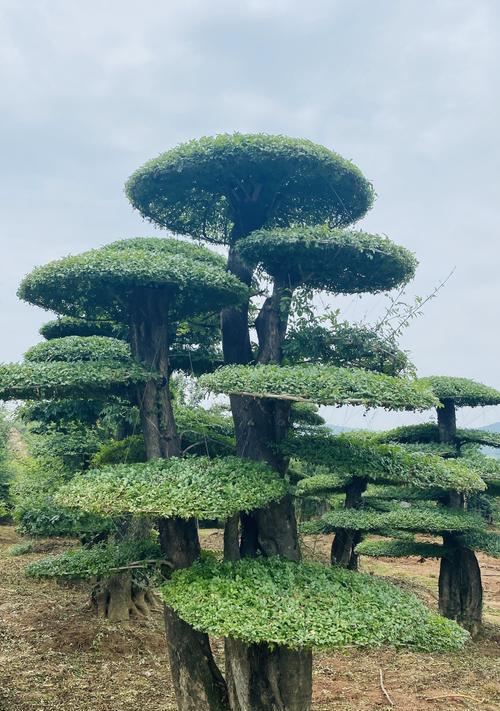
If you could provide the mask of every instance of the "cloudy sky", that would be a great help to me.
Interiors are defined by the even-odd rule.
[[[500,388],[498,311],[499,307],[500,153],[498,130],[500,123],[500,3],[495,0],[283,0],[105,0],[0,0],[1,229],[0,302],[1,361],[15,361],[38,337],[36,331],[47,315],[18,301],[15,294],[20,278],[37,264],[123,237],[155,234],[155,230],[132,211],[123,193],[123,182],[138,165],[179,142],[202,135],[236,131],[279,133],[312,139],[353,160],[374,184],[378,197],[372,212],[360,223],[365,229],[383,233],[417,253],[421,265],[406,298],[428,294],[455,268],[444,288],[405,332],[401,345],[410,350],[420,374],[446,374],[473,378]],[[333,422],[381,427],[413,417],[341,410],[328,413]],[[347,318],[373,320],[384,308],[383,297],[338,300]],[[462,424],[478,426],[500,419],[500,407],[462,411]]]

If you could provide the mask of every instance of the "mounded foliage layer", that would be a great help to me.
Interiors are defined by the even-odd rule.
[[[38,398],[43,399],[74,397],[98,397],[106,393],[124,394],[131,386],[150,380],[152,373],[133,361],[127,364],[114,361],[52,362],[45,363],[33,362],[0,365],[0,399],[9,400]]]
[[[338,368],[331,366],[316,366],[312,365],[294,366],[260,365],[253,367],[233,365],[221,368],[213,373],[202,376],[199,381],[202,386],[215,393],[250,395],[261,398],[286,399],[294,401],[306,400],[325,405],[361,405],[367,407],[382,407],[393,410],[417,410],[426,409],[435,405],[436,401],[433,395],[425,385],[416,381],[393,377],[359,369]]]
[[[101,336],[67,336],[60,338],[55,338],[47,341],[43,341],[28,349],[24,356],[25,361],[39,363],[60,362],[105,361],[129,362],[132,358],[129,345],[123,341],[113,338]]]
[[[371,185],[356,166],[328,149],[307,140],[262,134],[243,134],[235,133],[202,138],[179,145],[143,165],[127,180],[126,193],[131,203],[145,217],[179,234],[186,234],[215,242],[229,242],[234,235],[234,230],[256,229],[265,226],[286,226],[296,223],[346,225],[362,217],[372,205],[374,193]]]
[[[216,636],[237,638],[248,644],[265,643],[297,649],[302,648],[333,649],[349,646],[364,647],[396,646],[428,651],[460,648],[469,637],[456,623],[433,614],[413,596],[380,579],[370,576],[316,563],[293,563],[278,558],[246,559],[234,563],[221,564],[211,560],[198,563],[188,569],[175,572],[162,589],[163,598],[183,619],[197,629]]]
[[[323,224],[319,226],[269,230],[258,230],[238,242],[238,252],[246,261],[254,266],[260,266],[271,276],[293,289],[304,284],[311,288],[346,294],[367,292],[372,293],[390,289],[409,280],[414,274],[417,263],[413,254],[384,237],[357,231],[333,230]]]
[[[149,514],[169,518],[173,517],[211,519],[225,519],[238,512],[264,507],[271,501],[281,499],[287,491],[287,483],[266,464],[233,457],[210,459],[202,456],[182,459],[176,458],[151,460],[144,463],[109,466],[76,477],[58,492],[57,499],[61,504],[100,514]]]
[[[236,303],[248,296],[248,290],[240,281],[226,271],[223,259],[207,249],[174,239],[158,238],[137,238],[118,242],[74,256],[69,256],[36,268],[22,280],[18,293],[19,297],[28,302],[59,313],[75,316],[99,317],[104,313],[118,322],[128,322],[132,297],[138,288],[161,288],[170,295],[175,304],[174,314],[178,317],[195,313],[202,313],[220,309],[224,305]]]
[[[64,553],[43,558],[27,566],[26,573],[29,577],[40,579],[64,579],[85,580],[109,575],[118,569],[136,562],[162,559],[159,544],[145,540],[140,542],[124,541],[120,543],[109,543],[96,545],[91,547],[68,551]]]
[[[106,319],[92,320],[81,318],[66,316],[61,316],[56,319],[47,322],[40,327],[39,332],[41,336],[48,340],[70,336],[100,336],[118,338],[122,340],[126,340],[128,333],[128,328],[123,324],[115,323]]]
[[[417,531],[433,533],[483,531],[485,527],[485,521],[479,517],[463,511],[428,506],[424,507],[397,508],[387,511],[377,511],[358,509],[342,509],[330,511],[317,520],[306,522],[301,527],[303,533],[313,534],[330,533],[340,529],[346,529],[362,531],[379,531],[386,529]]]
[[[430,376],[419,379],[424,383],[431,388],[440,401],[452,400],[457,407],[467,406],[472,407],[500,404],[500,391],[472,380],[464,378],[444,376]]]
[[[346,478],[359,477],[379,481],[392,481],[423,489],[431,488],[463,492],[484,491],[486,486],[478,473],[471,467],[460,460],[444,460],[440,457],[423,453],[406,451],[403,447],[395,444],[379,444],[371,434],[353,433],[334,435],[327,433],[308,433],[304,435],[293,435],[288,437],[280,447],[285,454],[316,464],[329,467],[332,471],[334,479],[341,474]]]
[[[430,444],[439,443],[439,429],[437,424],[431,423],[403,426],[381,433],[378,437],[380,441],[393,442],[398,442],[408,444]],[[456,431],[455,441],[457,445],[470,444],[477,444],[495,447],[500,447],[500,433],[485,431],[487,430],[459,428]]]
[[[365,540],[358,544],[355,549],[356,554],[372,557],[404,557],[417,556],[421,558],[440,558],[447,554],[444,546],[440,544],[406,540]]]

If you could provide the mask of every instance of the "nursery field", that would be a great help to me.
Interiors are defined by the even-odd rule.
[[[123,711],[139,707],[154,711],[174,711],[175,707],[166,656],[162,617],[160,611],[151,620],[117,624],[97,619],[89,608],[87,591],[79,588],[62,587],[53,582],[36,582],[23,576],[24,565],[50,552],[60,552],[68,547],[68,540],[50,539],[38,540],[34,553],[13,557],[8,554],[9,547],[21,541],[12,527],[0,525],[0,711],[30,711],[48,709],[67,711]],[[491,711],[500,709],[500,561],[480,555],[485,593],[485,632],[481,639],[470,644],[463,652],[427,655],[389,650],[364,652],[345,650],[336,654],[315,655],[313,711],[383,711],[387,709],[449,711],[468,709]],[[436,605],[438,562],[413,559],[397,561],[363,559],[361,569],[385,576],[410,589],[432,606]],[[307,557],[326,559],[331,537],[325,536],[304,541],[304,551]],[[204,544],[212,549],[220,546],[221,538],[219,531],[201,531]],[[223,645],[216,643],[220,654]]]

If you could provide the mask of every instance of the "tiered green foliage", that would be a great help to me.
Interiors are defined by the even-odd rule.
[[[500,404],[500,391],[469,379],[443,376],[430,376],[420,380],[431,388],[440,401],[452,400],[457,408],[465,406],[471,407]]]
[[[435,397],[426,386],[416,381],[406,380],[358,369],[337,368],[332,366],[291,366],[261,365],[250,368],[245,366],[231,365],[201,377],[199,382],[209,390],[216,393],[252,395],[261,398],[283,399],[294,401],[309,401],[324,405],[361,405],[367,407],[382,407],[395,410],[414,409],[427,409],[437,404]]]
[[[146,163],[129,178],[126,189],[130,202],[146,218],[177,233],[216,242],[224,243],[232,240],[246,209],[261,212],[258,226],[279,227],[294,224],[329,224],[333,226],[344,226],[363,216],[372,204],[374,195],[372,187],[356,166],[330,150],[306,140],[261,134],[252,135],[235,133],[203,138],[183,144]],[[254,183],[260,185],[258,204],[250,192]]]
[[[422,531],[438,534],[449,531],[484,531],[485,527],[484,520],[467,512],[450,510],[434,506],[418,507],[407,508],[397,507],[390,511],[383,512],[360,509],[342,509],[331,511],[323,515],[320,519],[304,523],[302,527],[303,533],[329,533],[342,529],[379,532],[385,529],[405,530],[418,532]]]
[[[339,435],[333,435],[327,432],[315,433],[289,436],[280,449],[286,454],[319,465],[325,466],[331,471],[335,488],[338,488],[337,479],[342,474],[345,483],[355,477],[381,482],[394,482],[421,489],[432,488],[445,491],[450,490],[467,493],[484,490],[486,486],[480,476],[467,464],[454,460],[444,460],[437,456],[416,452],[408,452],[402,446],[387,444],[378,444],[376,436],[370,433],[347,433]]]
[[[136,567],[149,567],[161,563],[161,553],[158,543],[151,541],[126,541],[118,543],[109,543],[96,545],[90,548],[84,548],[73,550],[57,555],[48,556],[27,566],[26,571],[28,576],[39,579],[47,579],[86,580],[106,576],[125,568],[133,568],[132,564],[137,563]]]
[[[417,262],[411,253],[382,236],[359,232],[336,229],[332,230],[326,225],[311,227],[298,227],[291,229],[258,230],[238,242],[237,250],[247,263],[261,267],[271,276],[292,289],[306,283],[308,288],[328,290],[333,293],[376,293],[408,281],[414,274]]]
[[[213,635],[237,638],[248,644],[264,642],[294,648],[334,649],[341,647],[379,647],[385,645],[422,651],[458,649],[466,642],[468,635],[453,623],[432,613],[411,595],[377,578],[315,563],[296,564],[275,558],[258,560],[245,559],[237,563],[221,564],[211,560],[198,563],[186,570],[179,571],[162,587],[163,599],[194,627]]]
[[[130,302],[134,289],[159,285],[169,291],[177,313],[184,315],[217,310],[224,305],[245,298],[247,291],[244,285],[224,270],[224,263],[222,258],[204,248],[174,239],[140,238],[115,242],[105,247],[55,261],[33,270],[22,282],[18,291],[19,298],[56,312],[79,317],[83,312],[89,318],[110,317],[119,322],[129,322]]]
[[[266,464],[232,457],[211,459],[201,456],[181,459],[176,458],[153,460],[140,464],[123,464],[90,471],[86,474],[75,478],[58,492],[57,500],[62,504],[101,514],[149,514],[166,518],[179,518],[225,519],[240,511],[247,511],[265,506],[271,501],[282,498],[286,491],[286,482]]]

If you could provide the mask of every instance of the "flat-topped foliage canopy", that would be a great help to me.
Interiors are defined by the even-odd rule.
[[[19,400],[65,398],[69,397],[82,398],[86,397],[95,398],[108,394],[126,396],[131,386],[151,380],[154,375],[151,371],[132,361],[128,363],[121,363],[114,361],[60,362],[42,363],[34,362],[7,364],[0,364],[0,400]]]
[[[205,248],[174,239],[158,238],[137,238],[118,242],[74,256],[69,256],[36,268],[22,280],[18,293],[21,299],[58,313],[79,317],[98,318],[104,315],[118,322],[129,322],[131,301],[139,288],[160,289],[172,300],[173,312],[177,318],[195,313],[205,313],[239,301],[248,296],[248,290],[238,279],[226,272],[224,259]]]
[[[167,518],[176,517],[184,518],[225,519],[238,512],[264,507],[271,501],[281,499],[287,491],[287,485],[283,478],[264,463],[231,457],[211,459],[201,456],[181,459],[177,458],[151,460],[144,463],[109,466],[73,478],[71,482],[59,490],[56,498],[60,504],[96,513],[115,514],[127,513],[144,515],[149,514]]]
[[[421,558],[440,558],[446,556],[446,548],[442,544],[423,542],[408,540],[364,540],[355,547],[355,552],[359,555],[365,555],[371,557],[404,557],[417,556]]]
[[[248,395],[260,398],[284,399],[294,401],[309,401],[325,405],[361,405],[367,408],[380,407],[392,410],[423,410],[436,405],[437,400],[425,385],[417,381],[389,376],[359,369],[353,369],[311,365],[294,366],[260,365],[254,367],[235,365],[222,367],[213,373],[202,376],[199,381],[202,386],[216,393]]]
[[[128,328],[123,324],[118,324],[106,319],[89,320],[82,318],[67,316],[61,316],[56,319],[46,322],[40,327],[39,332],[41,336],[48,340],[70,336],[101,336],[117,338],[123,340],[127,340]]]
[[[387,529],[428,532],[432,533],[455,532],[484,531],[485,525],[484,521],[479,517],[463,511],[428,506],[404,508],[398,507],[392,510],[382,512],[359,509],[341,509],[328,512],[319,519],[302,523],[301,530],[305,533],[311,534],[330,533],[340,529],[347,529],[361,531],[382,531]]]
[[[355,165],[329,150],[310,141],[276,135],[235,133],[202,138],[179,145],[143,165],[127,180],[126,193],[131,203],[144,217],[177,233],[222,243],[254,229],[308,223],[336,226],[347,225],[361,218],[373,204],[373,188]]]
[[[25,361],[34,363],[65,362],[109,361],[128,362],[132,360],[130,348],[126,342],[114,338],[102,336],[68,336],[60,338],[55,338],[47,341],[43,341],[28,349],[24,355]]]
[[[414,274],[417,262],[413,254],[384,237],[363,232],[332,229],[324,225],[318,226],[256,231],[238,242],[238,251],[245,261],[255,266],[259,265],[271,276],[292,289],[304,285],[314,289],[324,290],[339,294],[362,293],[377,293],[407,282]]]
[[[456,377],[440,376],[429,376],[419,380],[430,387],[441,402],[452,400],[457,408],[466,406],[473,407],[500,404],[500,391],[469,379]]]
[[[281,645],[294,649],[308,648],[331,649],[346,647],[379,647],[387,645],[428,651],[460,648],[469,636],[455,623],[432,613],[412,595],[378,578],[340,568],[310,562],[297,564],[277,558],[257,559],[246,558],[236,563],[218,563],[212,560],[197,563],[190,568],[176,572],[162,588],[163,599],[189,624],[199,630],[218,637],[236,638],[247,644]]]
[[[29,577],[40,579],[52,579],[85,580],[113,574],[116,570],[131,563],[152,560],[158,560],[162,558],[159,544],[152,541],[145,540],[140,542],[128,541],[117,543],[100,544],[91,547],[68,551],[58,555],[47,556],[27,566],[26,573]]]
[[[438,425],[433,423],[427,423],[423,424],[410,425],[398,427],[379,434],[378,439],[382,442],[396,442],[406,444],[438,444],[440,437]],[[466,444],[476,444],[495,447],[500,447],[500,433],[477,429],[461,428],[457,428],[455,436],[455,443],[459,446]],[[443,445],[443,452],[448,452],[450,445]]]
[[[283,453],[312,463],[331,468],[335,487],[339,475],[344,475],[347,484],[350,479],[357,477],[378,481],[393,481],[419,488],[430,488],[467,493],[484,490],[486,486],[478,473],[470,466],[460,460],[444,460],[438,456],[416,452],[411,452],[396,444],[381,444],[376,441],[371,433],[347,433],[336,435],[325,432],[315,432],[304,435],[296,434],[288,437],[280,447]]]

